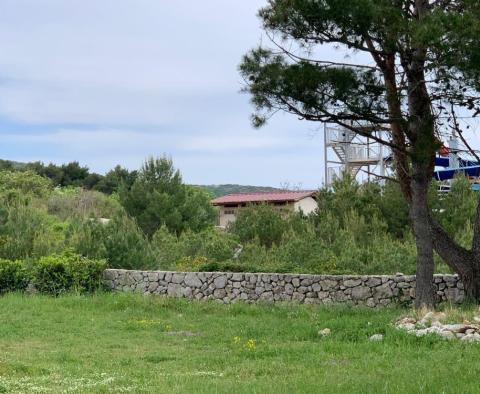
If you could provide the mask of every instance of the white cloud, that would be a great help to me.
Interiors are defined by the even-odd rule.
[[[0,91],[0,112],[18,121],[91,123],[98,122],[156,124],[163,123],[166,115],[177,116],[182,105],[181,97],[196,97],[215,94],[236,94],[239,88],[236,67],[243,53],[257,42],[259,36],[258,23],[254,15],[261,1],[249,2],[214,0],[203,2],[181,0],[174,2],[150,0],[52,0],[39,2],[35,0],[3,0],[0,18],[0,43],[2,50],[0,61],[0,76],[3,81]]]

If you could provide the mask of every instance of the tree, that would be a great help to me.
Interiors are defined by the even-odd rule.
[[[111,194],[117,192],[122,184],[129,190],[133,184],[135,180],[137,175],[137,171],[130,171],[118,165],[114,169],[110,170],[94,187],[94,189],[102,192],[107,194]]]
[[[61,183],[62,186],[83,186],[85,179],[89,176],[89,171],[88,167],[84,166],[80,166],[79,162],[73,161],[62,165],[61,168],[63,172],[63,175]]]
[[[151,158],[146,160],[131,188],[122,185],[119,192],[120,201],[129,215],[135,218],[138,224],[148,236],[152,236],[163,224],[172,232],[178,234],[187,229],[198,231],[214,223],[215,211],[210,203],[208,195],[200,190],[189,187],[183,184],[180,172],[174,168],[171,159],[162,157],[157,159]]]
[[[32,196],[39,198],[45,198],[51,193],[53,188],[50,180],[44,178],[31,171],[27,170],[28,171],[0,171],[0,197],[6,197],[8,201],[20,197],[21,199]]]
[[[235,222],[232,225],[232,233],[238,236],[239,240],[243,243],[253,241],[257,238],[261,245],[270,248],[275,244],[280,244],[282,238],[288,227],[288,221],[282,217],[281,213],[270,205],[263,204],[250,206],[239,212]]]
[[[246,82],[245,90],[251,94],[256,111],[252,118],[254,125],[261,126],[276,111],[285,111],[305,120],[319,122],[333,122],[357,133],[371,138],[391,148],[399,184],[409,206],[409,214],[416,241],[417,257],[416,306],[433,306],[434,248],[452,269],[459,274],[469,297],[480,300],[480,204],[477,209],[472,249],[461,248],[433,217],[427,201],[436,151],[441,147],[440,136],[448,127],[462,133],[456,117],[460,108],[465,117],[479,114],[480,62],[480,3],[475,0],[271,0],[259,13],[264,28],[274,45],[274,49],[260,47],[247,54],[240,65],[240,71]],[[322,46],[334,46],[368,56],[373,63],[333,62],[328,59],[316,59],[315,54],[320,53]],[[382,139],[378,131],[388,128],[390,139]]]

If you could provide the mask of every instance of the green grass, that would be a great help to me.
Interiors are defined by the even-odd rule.
[[[119,294],[102,294],[91,297],[69,296],[55,298],[15,295],[0,297],[0,393],[123,393],[421,393],[479,393],[480,345],[444,341],[434,336],[417,338],[395,330],[390,324],[407,311],[400,309],[386,309],[379,311],[359,308],[307,306],[225,305]],[[385,333],[384,342],[372,343],[367,339],[374,333]],[[329,337],[320,338],[316,332],[327,327],[333,331]],[[255,349],[248,349],[245,344],[251,339],[255,341]]]

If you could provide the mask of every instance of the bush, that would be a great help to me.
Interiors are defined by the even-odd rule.
[[[29,282],[29,278],[27,270],[24,264],[20,261],[15,261],[0,259],[0,294],[12,291],[21,291],[25,290]]]
[[[15,205],[3,207],[1,214],[0,227],[0,258],[13,260],[22,259],[34,259],[57,252],[62,249],[64,238],[64,224],[58,221],[56,218],[49,215],[43,210],[30,205],[15,204]]]
[[[241,211],[237,216],[236,220],[231,226],[231,232],[237,236],[242,243],[249,242],[258,239],[261,245],[268,247],[272,247],[272,245],[280,243],[283,233],[288,229],[288,221],[279,212],[272,207],[265,204],[266,205],[251,206]]]
[[[148,269],[157,268],[157,264],[151,247],[146,237],[141,230],[132,219],[125,215],[118,215],[105,224],[93,219],[73,222],[70,226],[67,233],[67,245],[72,248],[78,253],[89,258],[106,259],[110,268],[139,269]]]
[[[23,198],[27,196],[42,198],[48,197],[52,190],[52,185],[49,180],[38,175],[31,171],[0,171],[0,194],[9,200],[19,198]]]
[[[32,265],[32,283],[39,292],[57,295],[70,291],[73,291],[81,293],[92,292],[102,287],[103,279],[103,272],[106,268],[106,262],[103,260],[92,260],[81,256],[67,249],[64,253],[43,257],[36,261]]]
[[[205,258],[210,262],[219,262],[226,261],[232,258],[239,245],[237,239],[234,235],[222,232],[212,228],[204,230],[200,232],[195,232],[188,230],[183,233],[178,237],[174,234],[170,233],[164,225],[153,236],[151,242],[152,250],[155,255],[158,268],[166,269],[176,269],[176,266],[184,263],[189,267],[188,259]]]
[[[62,189],[56,189],[47,201],[48,213],[56,216],[62,220],[74,218],[112,218],[122,210],[120,203],[114,197],[95,191],[84,190],[80,188],[64,188]]]

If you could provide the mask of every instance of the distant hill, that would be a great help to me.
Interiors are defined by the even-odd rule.
[[[263,186],[237,185],[239,184],[225,184],[221,185],[195,185],[202,188],[208,191],[216,197],[218,197],[233,193],[259,192],[265,192],[281,190],[278,188]]]
[[[282,189],[278,188],[264,186],[240,185],[238,184],[222,184],[218,185],[192,185],[208,191],[210,193],[215,197],[220,197],[229,194],[236,193],[259,192],[267,192],[280,190]],[[0,159],[0,170],[22,170],[30,163],[25,163],[8,160]]]

